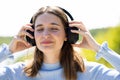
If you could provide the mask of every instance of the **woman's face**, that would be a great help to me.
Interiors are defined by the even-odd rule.
[[[45,14],[40,15],[36,18],[35,25],[35,38],[36,44],[38,49],[42,51],[44,53],[48,53],[46,54],[50,53],[54,53],[52,52],[56,53],[60,53],[62,47],[64,42],[66,39],[66,37],[64,27],[59,17],[56,16],[52,14],[47,13],[43,13]]]

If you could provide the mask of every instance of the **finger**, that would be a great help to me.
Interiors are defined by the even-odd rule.
[[[72,44],[73,47],[79,47],[79,44]]]
[[[27,36],[31,38],[32,39],[34,39],[34,35],[33,37],[30,33],[26,32],[25,31],[25,36]]]
[[[18,36],[14,36],[14,42],[18,43],[19,41],[22,45],[23,43],[26,47],[30,47],[31,45],[31,44],[27,42],[27,41],[23,39]]]
[[[83,26],[85,25],[79,24],[71,24],[68,26],[72,27],[76,27],[81,30],[86,31],[87,31],[85,27]]]
[[[71,30],[72,33],[76,33],[81,35],[84,36],[88,33],[88,32],[80,30]]]
[[[80,43],[78,44],[72,44],[73,47],[84,48],[84,46]]]
[[[31,23],[29,23],[25,25],[29,26],[32,26],[34,24]]]
[[[29,24],[27,24],[24,26],[23,27],[22,31],[26,31],[29,30],[33,32],[34,30],[31,26],[31,24],[29,27]]]
[[[22,27],[18,34],[19,37],[24,38],[26,35],[30,37],[30,38],[34,38],[31,34],[26,31],[28,30],[32,32],[34,32],[34,29],[29,25],[33,25],[31,24],[26,24],[26,25]]]
[[[17,36],[18,37],[24,39],[25,35],[25,31],[20,31]]]
[[[24,40],[26,40],[26,36],[31,37],[29,38],[34,39],[34,35],[33,37],[29,32],[25,31],[23,31],[21,32],[16,36]]]
[[[20,31],[26,31],[27,30],[34,31],[31,26],[34,24],[29,24],[31,23],[24,25],[23,25]]]
[[[20,42],[24,44],[27,48],[31,47],[31,44],[26,41],[27,40],[19,39],[18,42]]]
[[[78,23],[84,24],[83,23],[82,21],[81,21],[70,21],[69,24]]]
[[[81,30],[86,31],[88,30],[86,29],[84,24],[81,22],[72,22],[68,25],[71,27],[76,27]]]

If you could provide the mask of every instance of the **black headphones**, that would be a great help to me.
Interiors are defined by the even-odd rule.
[[[79,38],[79,34],[73,33],[70,31],[71,29],[74,30],[78,30],[78,28],[74,27],[70,27],[68,26],[65,31],[66,31],[67,35],[67,42],[71,44],[73,44],[77,42]],[[27,42],[28,42],[33,46],[35,46],[36,45],[35,40],[36,39],[31,39],[30,37],[26,36],[26,38]],[[60,9],[66,13],[66,15],[68,15],[72,22],[73,19],[74,20],[72,16],[68,11],[63,8],[59,7]],[[33,36],[34,36],[34,32],[32,32],[28,30],[26,31],[31,34]],[[30,23],[33,23],[32,18],[34,17],[32,17],[30,21]],[[34,28],[34,26],[30,26],[33,28]]]

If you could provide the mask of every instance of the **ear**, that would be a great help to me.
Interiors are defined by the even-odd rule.
[[[67,37],[65,37],[64,41],[67,41]]]

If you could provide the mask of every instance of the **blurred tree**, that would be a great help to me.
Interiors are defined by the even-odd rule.
[[[97,42],[101,44],[105,41],[109,42],[108,43],[108,46],[112,49],[119,54],[120,54],[120,36],[119,38],[120,34],[120,25],[118,25],[118,26],[106,28],[98,29],[90,30],[90,31],[93,36],[97,41]],[[81,54],[85,56],[87,60],[92,61],[98,62],[103,64],[107,66],[108,67],[112,67],[109,63],[102,58],[100,60],[96,60],[95,57],[96,53],[92,51],[84,49],[83,48]]]

